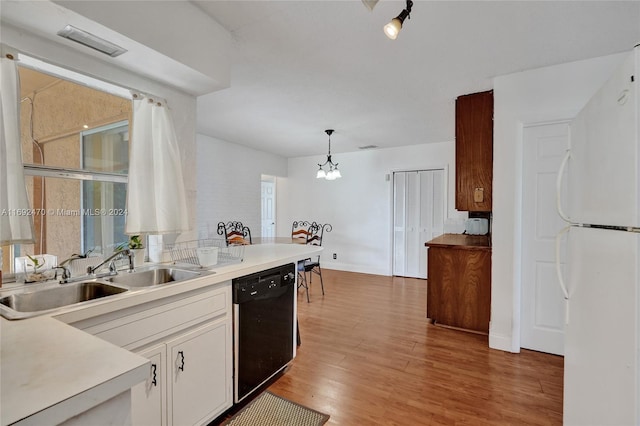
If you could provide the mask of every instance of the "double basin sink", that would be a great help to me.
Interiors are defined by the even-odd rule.
[[[119,294],[130,291],[189,280],[205,274],[212,274],[208,271],[204,272],[173,268],[160,267],[141,271],[130,272],[122,272],[118,274],[101,278],[62,284],[26,292],[11,294],[0,298],[0,314],[7,319],[15,319],[26,318],[63,308]]]

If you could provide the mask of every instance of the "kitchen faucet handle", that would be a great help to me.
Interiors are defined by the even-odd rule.
[[[57,269],[62,269],[63,272],[61,278],[61,283],[65,283],[67,280],[71,278],[71,274],[69,269],[62,265],[58,265],[60,266],[56,266],[53,268],[55,271],[54,280],[58,279],[57,278],[58,273]]]

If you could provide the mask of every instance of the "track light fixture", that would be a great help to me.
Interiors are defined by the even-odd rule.
[[[338,169],[338,163],[333,163],[332,160],[330,148],[331,148],[331,142],[330,138],[334,130],[328,129],[324,131],[329,136],[329,140],[327,160],[322,164],[318,164],[319,168],[316,177],[319,178],[324,178],[327,180],[334,180],[338,178],[342,177],[340,172]],[[326,171],[322,168],[328,164],[329,166],[329,170],[325,172]]]
[[[384,32],[389,39],[395,40],[397,37],[402,27],[404,20],[408,18],[410,19],[410,15],[413,4],[413,0],[406,0],[406,8],[402,10],[400,14],[395,18],[394,18],[388,23],[384,27]]]

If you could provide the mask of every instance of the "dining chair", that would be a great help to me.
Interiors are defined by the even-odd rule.
[[[230,221],[226,223],[224,222],[218,222],[217,234],[224,236],[225,240],[227,246],[234,245],[248,245],[252,244],[251,233],[249,228],[239,221]]]
[[[294,221],[292,224],[292,229],[291,234],[292,242],[295,243],[306,244],[309,233],[310,222],[306,221]]]
[[[306,244],[308,239],[310,222],[306,221],[293,221],[292,226],[291,235],[292,243]],[[302,260],[297,263],[298,281],[298,288],[302,287],[306,287],[306,281],[303,275],[305,273],[304,264],[305,260]],[[307,300],[309,303],[308,290],[307,290]]]
[[[320,263],[320,255],[318,255],[315,261],[309,258],[298,263],[299,279],[298,287],[304,287],[306,292],[307,302],[309,302],[309,285],[311,284],[313,274],[317,274],[320,278],[322,292],[323,296],[325,294],[322,275],[322,271]],[[315,222],[310,224],[308,228],[306,244],[311,245],[321,246],[325,232],[331,232],[333,227],[329,224],[319,224]]]

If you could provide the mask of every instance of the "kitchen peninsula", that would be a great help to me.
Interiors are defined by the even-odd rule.
[[[490,237],[482,236],[458,234],[445,234],[425,243],[428,248],[428,270],[427,317],[435,324],[488,334],[489,326],[491,302],[491,254]]]
[[[201,314],[203,319],[214,318],[217,323],[223,324],[224,339],[231,335],[231,279],[287,264],[319,254],[321,247],[292,244],[265,244],[246,247],[243,262],[212,267],[213,274],[205,274],[189,280],[131,291],[78,306],[69,306],[52,313],[32,318],[12,321],[0,317],[0,389],[0,425],[69,424],[131,424],[132,399],[131,388],[148,378],[151,365],[148,358],[138,353],[137,347],[146,348],[155,343],[146,336],[130,336],[118,330],[133,330],[144,323],[147,329],[160,328],[160,315],[143,317],[138,308],[145,305],[146,312],[164,312],[164,306],[172,306],[172,312],[192,314],[191,306],[213,310]],[[176,406],[180,399],[189,399],[191,395],[177,395],[170,403],[163,402],[163,414],[168,417],[167,424],[180,423],[175,417],[183,409]],[[166,324],[167,332],[159,331],[153,338],[161,340],[175,338],[177,326],[170,330],[171,324]],[[193,335],[197,330],[199,318],[180,325]],[[109,330],[95,319],[109,318],[109,324],[117,323],[122,328]],[[225,380],[223,384],[224,398],[232,393],[232,382]],[[225,378],[231,376],[231,363],[223,363]],[[228,341],[223,343],[227,351],[227,362],[233,355]],[[231,399],[226,398],[219,411],[231,407]],[[207,422],[215,418],[215,414],[205,413],[214,418],[200,419],[193,423]],[[193,305],[186,306],[186,301],[192,301]]]

